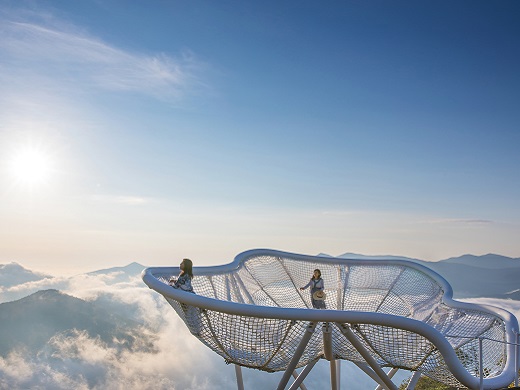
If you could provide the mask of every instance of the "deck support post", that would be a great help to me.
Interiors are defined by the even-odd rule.
[[[368,376],[374,380],[377,383],[382,386],[383,386],[383,389],[388,390],[385,384],[384,383],[370,367],[367,363],[363,363],[355,362],[353,363],[360,369]]]
[[[277,390],[284,390],[286,386],[302,355],[304,351],[314,332],[316,324],[312,322],[310,322],[298,346],[295,351],[293,356],[278,385]]]
[[[242,373],[241,366],[235,364],[235,371],[237,382],[237,389],[240,390],[244,390],[243,378]]]
[[[323,345],[325,358],[330,361],[330,372],[331,390],[338,390],[339,388],[338,377],[336,369],[337,367],[335,363],[335,360],[332,349],[332,329],[329,323],[324,323],[322,328],[323,336]]]
[[[338,385],[338,389],[340,388],[341,378],[341,360],[337,359],[334,362],[336,366],[336,380]]]
[[[483,390],[484,371],[483,362],[483,341],[482,337],[478,337],[479,345],[479,390]]]
[[[391,378],[396,374],[399,369],[394,367],[392,368],[391,368],[387,374],[388,377]],[[383,390],[384,388],[384,386],[380,384],[376,387],[376,389],[374,390]]]
[[[293,389],[294,384],[298,378],[299,376],[298,372],[295,369],[292,374],[292,375],[295,380],[291,386],[290,385],[289,390]],[[303,382],[303,378],[302,378],[302,382],[297,384],[299,385],[299,386],[301,390],[307,390],[306,386],[302,383]],[[297,385],[296,388],[298,387]]]
[[[344,324],[336,323],[339,329],[361,355],[379,378],[380,378],[389,390],[398,390],[397,386],[396,386],[378,364],[376,360],[372,356],[357,337],[352,331],[348,325]]]
[[[407,390],[414,390],[416,385],[418,382],[422,374],[418,371],[416,371],[412,376],[408,385],[406,389]]]
[[[520,333],[515,333],[516,337],[515,338],[515,349],[514,347],[515,355],[515,381],[514,383],[515,387],[519,387],[519,381],[520,361]]]
[[[303,390],[307,389],[303,383],[303,382],[306,377],[318,361],[319,360],[315,360],[307,365],[300,373],[297,377],[295,381],[290,387],[289,390],[295,390],[299,387]]]

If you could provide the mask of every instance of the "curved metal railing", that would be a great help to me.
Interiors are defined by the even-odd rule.
[[[458,302],[452,299],[452,289],[444,278],[421,264],[402,260],[355,260],[310,256],[259,248],[239,254],[231,264],[211,267],[195,267],[193,283],[196,295],[169,287],[167,282],[171,276],[179,273],[179,267],[146,268],[141,276],[148,286],[163,295],[187,325],[192,334],[230,363],[267,371],[289,371],[316,362],[319,358],[343,359],[370,366],[373,373],[389,388],[395,388],[383,374],[379,375],[381,367],[396,367],[418,372],[450,385],[475,389],[494,389],[507,386],[514,379],[517,366],[514,356],[518,322],[511,313],[495,307]],[[311,309],[309,292],[297,288],[306,284],[314,268],[320,268],[325,283],[327,310]],[[315,331],[320,322],[323,326],[323,333]],[[502,340],[502,344],[485,341],[489,339]]]

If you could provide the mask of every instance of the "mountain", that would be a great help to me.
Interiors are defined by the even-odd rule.
[[[517,289],[520,284],[520,266],[514,268],[496,269],[491,269],[478,267],[455,263],[443,262],[423,262],[421,263],[438,273],[445,278],[452,287],[455,298],[463,298],[486,297],[493,298],[514,299],[515,295],[508,294]]]
[[[347,252],[337,257],[345,259],[366,260],[383,260],[381,259],[390,260],[399,260],[416,261],[420,261],[420,260],[412,258],[410,258],[402,256],[380,255],[373,256],[369,255],[364,255],[352,253]]]
[[[135,262],[122,267],[115,267],[91,272],[70,277],[55,277],[30,271],[15,263],[4,265],[0,265],[0,303],[18,300],[40,290],[54,289],[62,291],[67,290],[78,284],[82,285],[82,280],[87,276],[91,279],[99,278],[103,285],[112,286],[118,284],[128,284],[128,283],[141,285],[140,273],[146,267]],[[38,283],[29,283],[31,282],[40,282]]]
[[[369,256],[347,252],[337,257],[352,259],[386,259],[405,260],[417,262],[437,272],[449,282],[453,289],[455,298],[464,298],[485,297],[520,300],[520,259],[493,254],[478,256],[468,254],[435,262],[426,261],[402,256]],[[66,289],[68,281],[62,279],[53,284],[52,277],[30,271],[15,263],[0,266],[0,302],[18,299],[36,291],[37,286],[25,289],[10,289],[8,288],[31,281],[49,279],[43,288]],[[145,266],[134,262],[122,267],[114,267],[91,272],[85,275],[103,277],[103,283],[109,286],[124,283],[140,284],[139,276]],[[120,309],[109,295],[102,295],[97,298],[99,304],[115,312]],[[321,252],[318,256],[329,257],[331,256]],[[69,279],[81,278],[81,274]]]
[[[493,254],[478,256],[468,254],[463,256],[450,258],[436,262],[427,261],[399,256],[370,256],[351,253],[346,253],[337,257],[348,259],[375,260],[381,259],[406,260],[416,262],[425,266],[436,272],[446,279],[451,286],[455,298],[472,298],[483,297],[520,300],[520,259]]]
[[[109,275],[111,276],[109,284],[122,283],[127,282],[136,277],[136,276],[140,276],[141,273],[146,267],[138,263],[134,262],[123,267],[114,267],[106,269],[99,270],[87,273],[87,275],[97,276],[102,275]]]
[[[498,269],[513,268],[520,267],[520,258],[512,258],[495,254],[490,254],[479,256],[471,255],[467,254],[459,257],[455,257],[440,261],[439,263],[443,263],[458,264],[489,269]]]
[[[494,254],[489,254],[481,256],[467,255],[450,258],[436,262],[418,261],[418,262],[435,271],[445,278],[452,287],[455,298],[469,298],[484,297],[506,299],[520,299],[520,294],[517,289],[520,285],[520,259],[512,258]]]
[[[321,257],[326,257],[331,258],[334,257],[326,253],[321,253],[321,252],[316,256]]]
[[[12,349],[19,348],[32,351],[40,351],[53,336],[73,330],[84,331],[91,337],[98,337],[108,344],[113,344],[130,346],[136,341],[132,330],[138,328],[139,324],[126,318],[116,315],[105,309],[101,305],[73,297],[55,290],[43,290],[16,301],[0,304],[0,356],[6,356]]]
[[[31,271],[26,269],[20,265],[14,262],[7,264],[0,264],[0,288],[7,288],[21,284],[25,283],[30,282],[38,281],[47,278],[51,278],[51,276],[36,272]]]

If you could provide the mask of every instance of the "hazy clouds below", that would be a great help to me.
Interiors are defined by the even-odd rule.
[[[26,388],[39,389],[202,389],[227,389],[237,387],[234,366],[225,364],[224,360],[193,337],[175,312],[161,296],[146,287],[138,274],[125,278],[121,271],[103,274],[88,274],[67,278],[45,277],[39,280],[33,280],[1,289],[1,297],[3,302],[24,297],[40,290],[57,289],[68,295],[94,302],[139,322],[142,326],[135,330],[143,345],[134,346],[132,350],[107,344],[98,337],[89,337],[86,332],[76,331],[54,336],[43,349],[35,351],[19,349],[0,359],[0,388],[19,389]],[[275,388],[282,373],[270,374],[254,370],[244,369],[243,374],[246,388],[251,389]],[[328,366],[326,362],[320,362],[305,382],[312,388],[319,388],[325,378],[328,382]],[[356,380],[362,388],[364,381],[357,373]]]
[[[80,275],[69,278],[57,278],[40,275],[40,279],[36,280],[26,273],[20,284],[4,285],[0,290],[0,298],[2,302],[20,298],[40,290],[57,289],[66,294],[98,304],[105,308],[140,324],[134,331],[138,341],[130,348],[119,347],[117,341],[109,344],[80,330],[54,335],[41,350],[14,350],[8,355],[0,358],[0,388],[5,389],[72,389],[225,389],[236,388],[234,365],[225,365],[224,360],[191,335],[184,324],[165,300],[158,294],[146,287],[138,274],[126,275],[124,271],[93,274]],[[376,388],[375,383],[350,363],[342,362],[342,388],[355,389]],[[271,374],[249,369],[242,369],[246,389],[276,388],[282,373]],[[305,381],[308,389],[329,387],[329,366],[327,361],[320,361]],[[520,302],[486,298],[464,300],[502,307],[520,317]],[[409,373],[398,374],[397,384]]]
[[[164,299],[144,286],[139,276],[130,277],[127,282],[111,284],[118,273],[97,275],[81,275],[70,278],[48,278],[24,283],[2,290],[3,295],[28,295],[39,290],[54,288],[73,296],[90,301],[96,301],[104,306],[110,305],[112,309],[143,324],[136,331],[143,342],[153,342],[153,347],[147,344],[140,347],[138,343],[132,350],[110,346],[97,337],[89,337],[84,331],[56,335],[40,351],[15,350],[8,356],[0,359],[0,388],[109,389],[167,388],[188,389],[230,388],[228,380],[234,380],[232,367],[228,367],[188,332],[185,326]],[[230,375],[222,375],[222,369],[229,371]],[[196,376],[197,371],[204,373]]]
[[[470,298],[466,299],[459,299],[465,302],[485,305],[489,305],[501,308],[506,310],[514,314],[517,319],[520,319],[520,301],[516,300],[503,299],[491,298]]]

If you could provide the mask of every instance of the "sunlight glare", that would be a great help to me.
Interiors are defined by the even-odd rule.
[[[12,176],[16,181],[27,186],[35,186],[43,183],[50,177],[51,169],[51,159],[44,151],[33,147],[26,147],[26,148],[18,150],[11,159],[9,169]]]

